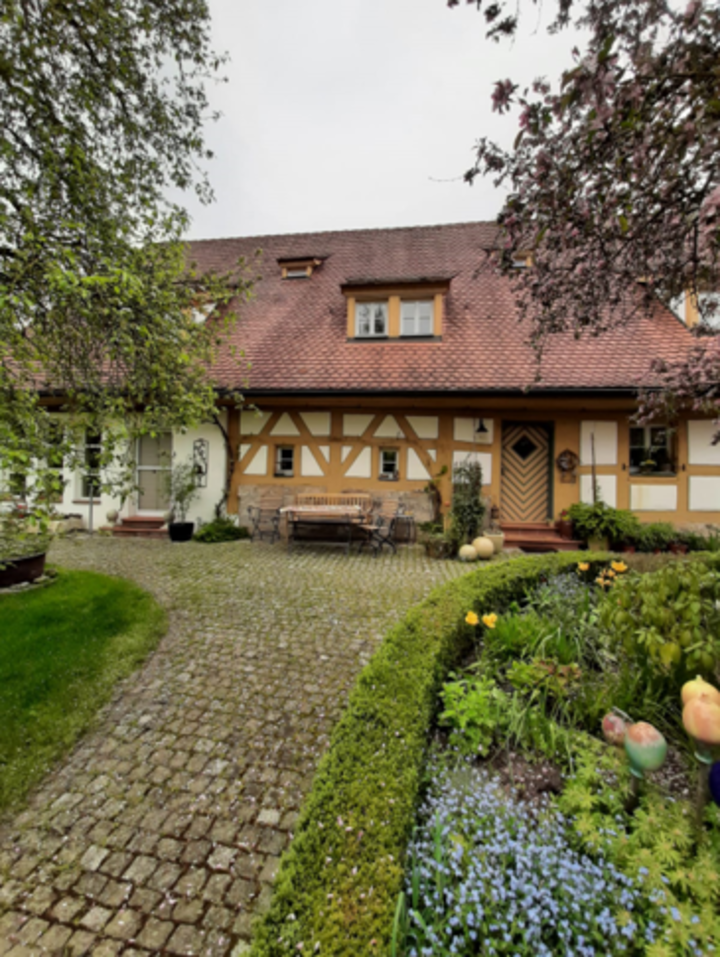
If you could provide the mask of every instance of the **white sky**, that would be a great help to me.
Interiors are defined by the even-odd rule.
[[[452,10],[439,0],[210,0],[215,47],[232,57],[225,71],[228,82],[209,89],[212,106],[224,115],[206,128],[206,140],[216,156],[208,168],[217,201],[204,208],[189,193],[183,200],[193,218],[189,239],[335,229],[421,225],[495,218],[502,198],[489,180],[466,186],[461,175],[472,164],[472,146],[480,135],[489,135],[509,143],[516,132],[515,119],[491,113],[490,98],[495,80],[508,77],[525,84],[541,74],[554,79],[571,63],[569,51],[578,38],[573,32],[550,38],[538,22],[535,6],[523,2],[524,17],[517,40],[498,44],[486,40],[483,15],[464,3]]]

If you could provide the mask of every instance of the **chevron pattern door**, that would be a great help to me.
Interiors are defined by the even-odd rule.
[[[542,425],[517,423],[505,423],[503,427],[502,452],[501,517],[504,522],[547,522],[550,511],[550,428]]]

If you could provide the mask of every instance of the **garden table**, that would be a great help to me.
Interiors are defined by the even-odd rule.
[[[291,505],[280,509],[280,514],[287,515],[288,527],[288,546],[290,550],[297,541],[318,541],[343,544],[349,553],[355,532],[364,535],[363,530],[368,524],[368,514],[360,505]]]

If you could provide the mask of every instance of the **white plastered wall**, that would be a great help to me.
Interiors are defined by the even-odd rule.
[[[207,479],[205,487],[198,489],[199,494],[189,507],[188,520],[197,522],[200,518],[204,523],[214,519],[214,508],[223,496],[227,463],[227,456],[224,442],[220,429],[212,423],[207,423],[184,433],[173,433],[173,459],[175,464],[192,459],[195,440],[203,440],[207,442]],[[227,428],[227,413],[223,411],[219,415],[224,427]]]
[[[597,475],[597,481],[600,498],[608,505],[612,507],[616,507],[617,499],[617,481],[615,475]],[[583,503],[592,504],[593,500],[592,475],[580,475],[580,498]]]

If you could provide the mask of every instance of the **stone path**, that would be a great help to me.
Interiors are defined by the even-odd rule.
[[[332,549],[299,549],[289,556],[282,545],[235,543],[215,546],[81,538],[55,544],[51,559],[64,565],[122,575],[149,589],[170,612],[170,630],[144,667],[124,682],[91,731],[33,795],[26,809],[0,826],[0,954],[91,954],[103,957],[120,954],[225,955],[244,951],[252,918],[267,904],[280,855],[290,840],[298,810],[355,678],[388,627],[435,585],[468,570],[458,563],[430,561],[416,548],[400,549],[398,556],[347,556]]]

